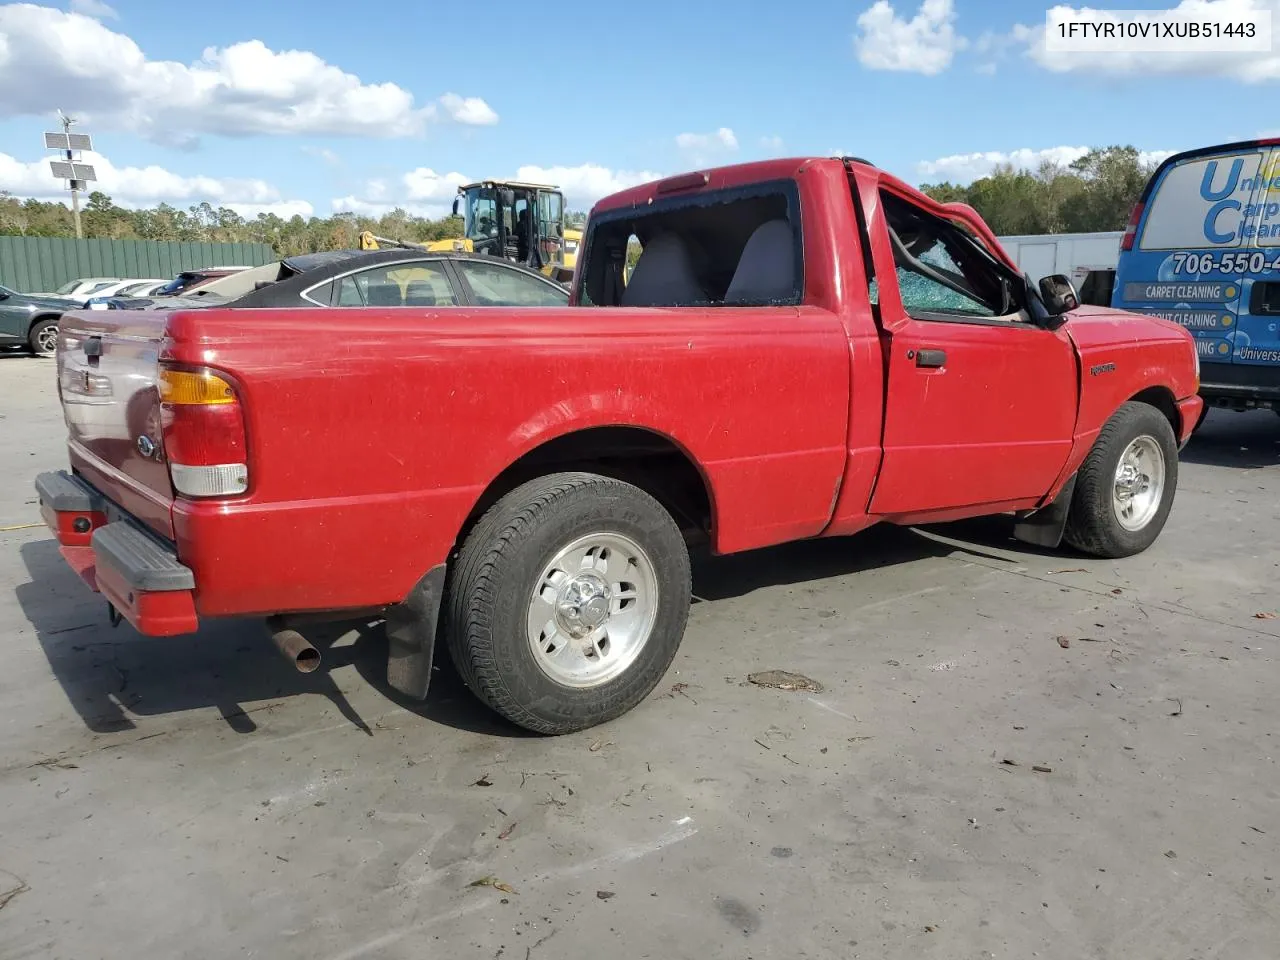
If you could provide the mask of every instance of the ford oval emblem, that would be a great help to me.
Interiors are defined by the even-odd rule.
[[[137,447],[139,451],[144,458],[151,458],[156,450],[156,445],[149,436],[143,435],[137,439]]]

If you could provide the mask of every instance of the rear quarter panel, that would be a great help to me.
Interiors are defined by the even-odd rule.
[[[237,311],[209,309],[172,316],[166,358],[228,370],[239,384],[246,410],[250,460],[250,492],[242,500],[174,505],[174,527],[181,557],[195,568],[201,614],[327,609],[397,602],[430,567],[445,561],[469,512],[490,482],[522,455],[557,436],[593,426],[637,425],[669,438],[697,463],[711,492],[715,547],[725,553],[816,534],[825,526],[844,463],[849,369],[845,332],[834,313],[786,308],[640,310],[587,308],[504,310],[454,308],[431,312],[301,309]]]

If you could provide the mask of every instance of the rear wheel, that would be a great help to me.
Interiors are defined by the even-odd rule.
[[[53,357],[56,353],[58,334],[58,317],[45,317],[36,320],[32,325],[29,332],[28,341],[31,350],[34,355],[42,357]]]
[[[1063,539],[1078,550],[1101,557],[1118,558],[1140,553],[1151,545],[1164,527],[1175,495],[1178,471],[1177,444],[1171,424],[1158,409],[1143,403],[1126,402],[1104,426],[1094,446],[1079,471]]]
[[[517,724],[540,733],[562,734],[590,727],[625,714],[651,692],[669,666],[683,636],[690,603],[690,569],[687,549],[677,524],[655,499],[631,484],[589,473],[561,473],[529,482],[508,494],[488,511],[465,540],[450,584],[445,629],[452,658],[466,685],[488,706]]]

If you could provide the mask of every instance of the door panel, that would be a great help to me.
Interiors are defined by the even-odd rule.
[[[1071,452],[1078,393],[1078,375],[1074,349],[1064,330],[1051,331],[1032,325],[1021,309],[997,317],[998,311],[1014,306],[1001,291],[1000,277],[1013,278],[1012,272],[995,265],[950,223],[874,182],[859,182],[859,196],[870,233],[876,282],[871,295],[877,304],[888,365],[882,465],[870,512],[888,517],[955,512],[955,508],[1038,499],[1049,491]]]
[[[1070,453],[1076,405],[1076,366],[1072,347],[1065,334],[1003,321],[965,323],[912,319],[887,338],[889,368],[883,463],[871,510],[880,515],[908,514],[1039,497],[1048,491]]]

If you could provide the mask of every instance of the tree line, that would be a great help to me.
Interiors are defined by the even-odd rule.
[[[944,202],[961,201],[973,206],[998,235],[1091,232],[1124,229],[1132,207],[1153,170],[1133,146],[1114,146],[1094,150],[1066,167],[1046,161],[1035,171],[1019,170],[1008,164],[965,186],[948,182],[921,185],[922,191]],[[81,215],[84,235],[90,238],[252,243],[268,243],[279,256],[352,248],[362,230],[395,240],[426,242],[463,236],[461,217],[428,219],[397,209],[377,218],[341,212],[326,218],[294,216],[287,219],[267,212],[248,219],[228,208],[199,203],[184,210],[165,203],[150,209],[120,208],[104,191],[91,192]],[[63,203],[17,198],[0,191],[0,234],[69,237],[75,235],[72,213]],[[586,219],[583,212],[568,212],[565,223],[579,225]]]
[[[359,233],[368,230],[379,236],[396,240],[422,243],[463,236],[463,219],[452,216],[436,219],[420,217],[398,208],[378,218],[340,212],[327,218],[294,216],[288,219],[266,212],[246,219],[232,209],[203,202],[184,210],[165,203],[145,210],[120,207],[105,192],[90,193],[80,215],[85,238],[269,244],[279,257],[357,247]],[[0,234],[39,237],[75,237],[73,212],[62,203],[17,198],[0,191]],[[566,212],[567,226],[585,222],[584,212]]]
[[[1124,230],[1133,207],[1157,165],[1143,162],[1139,151],[1130,145],[1095,149],[1066,167],[1047,160],[1034,171],[1016,169],[1011,165],[998,166],[991,174],[964,186],[947,182],[921,185],[921,191],[942,202],[964,202],[974,207],[997,235],[1011,235],[1089,232]]]

